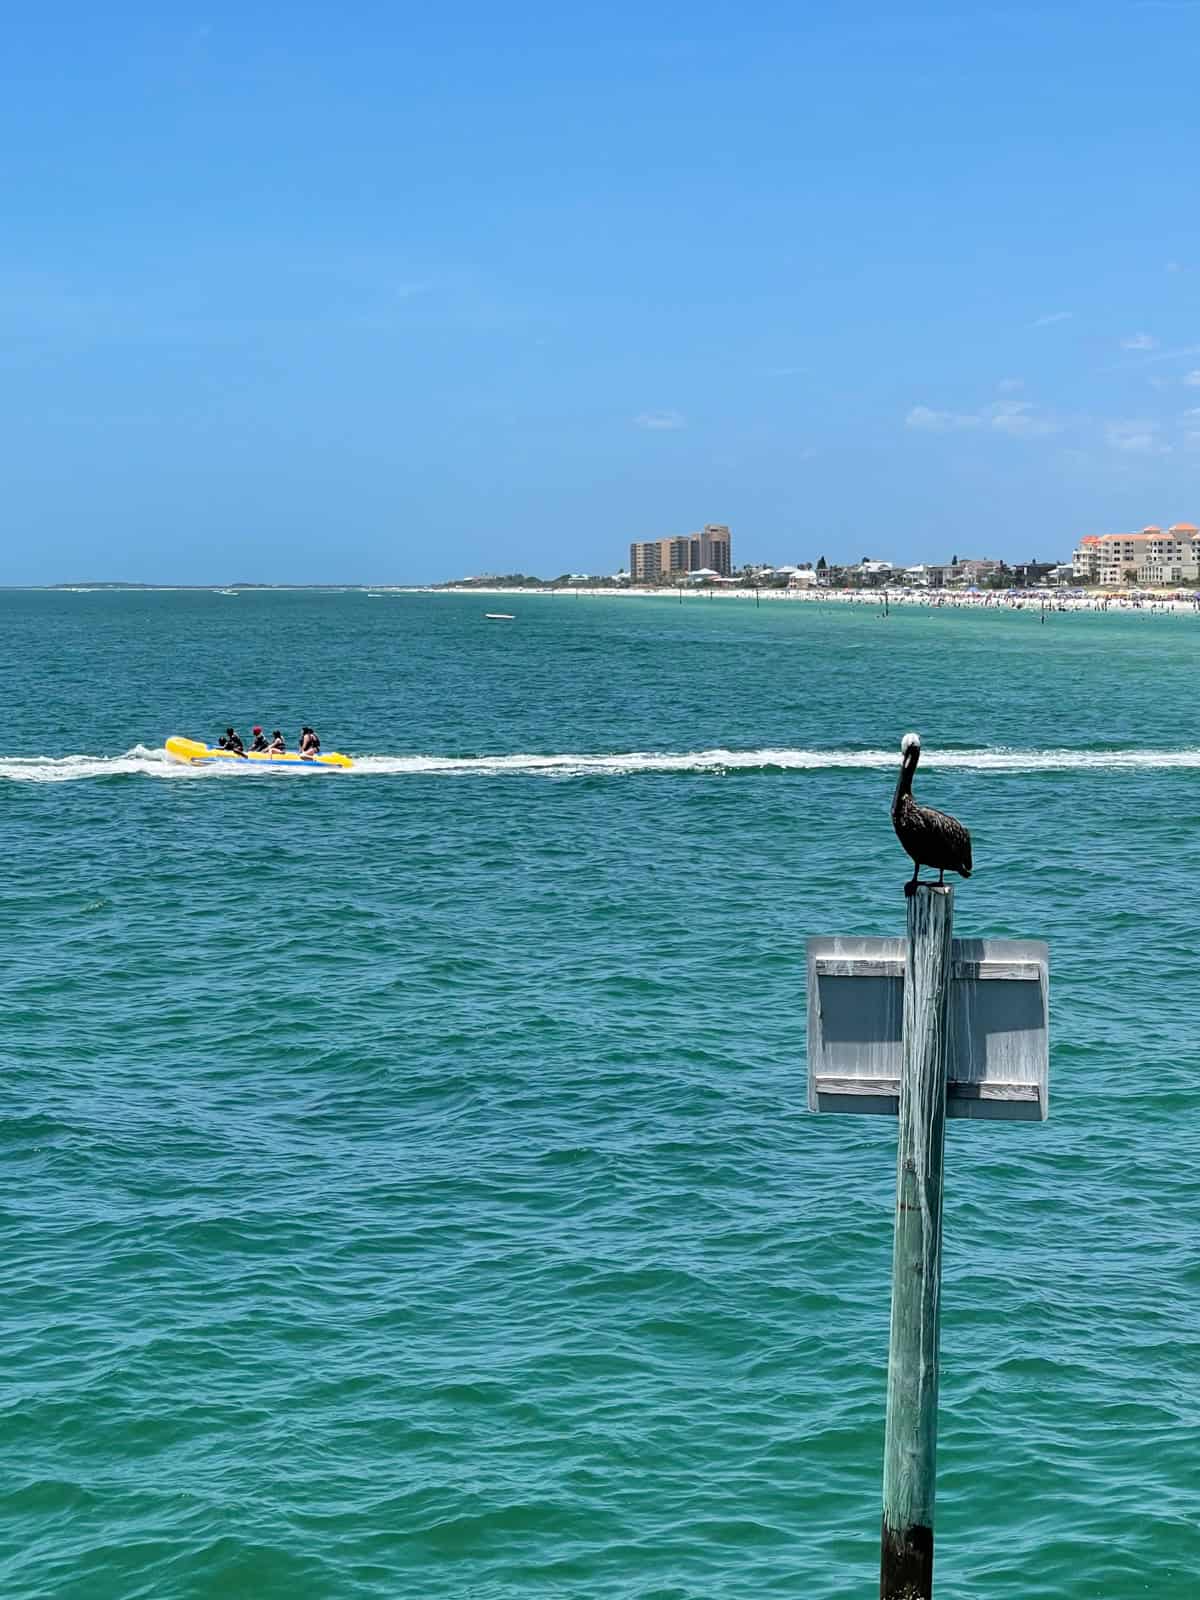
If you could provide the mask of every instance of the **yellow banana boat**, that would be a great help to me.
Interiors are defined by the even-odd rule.
[[[316,767],[343,769],[352,767],[353,763],[349,757],[336,752],[305,758],[294,752],[246,752],[245,757],[221,748],[210,748],[197,741],[174,735],[165,741],[165,747],[169,757],[184,764],[194,766],[219,763],[230,763],[311,768]]]

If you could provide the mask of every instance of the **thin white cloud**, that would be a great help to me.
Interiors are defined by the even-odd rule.
[[[1157,348],[1158,343],[1157,339],[1146,333],[1138,333],[1121,340],[1121,349],[1133,351],[1149,351]]]
[[[1192,407],[1185,410],[1182,414],[1185,419],[1200,419],[1200,407]],[[1193,420],[1193,426],[1197,424]]]
[[[1024,385],[1024,380],[1020,378],[1007,378],[999,381],[997,385],[998,390],[1002,393],[1016,393],[1023,389]]]
[[[1194,387],[1200,387],[1200,369],[1194,369],[1183,376],[1182,381],[1185,386]]]
[[[995,403],[990,409],[989,423],[993,429],[1015,437],[1031,438],[1047,436],[1061,431],[1061,424],[1054,419],[1037,414],[1030,402],[1007,401]]]
[[[983,428],[1015,438],[1032,438],[1043,437],[1061,431],[1062,424],[1055,419],[1038,413],[1031,401],[1004,400],[994,402],[978,412],[962,413],[939,410],[922,405],[912,407],[905,418],[906,427],[927,432],[947,432]]]
[[[1103,373],[1128,371],[1171,363],[1177,360],[1190,358],[1200,355],[1200,344],[1188,345],[1156,350],[1152,352],[1141,351],[1131,352],[1123,359],[1106,365],[1099,369]]]
[[[1148,354],[1143,352],[1136,353],[1131,361],[1122,361],[1101,369],[1105,371],[1115,371],[1128,370],[1132,367],[1141,367],[1168,363],[1177,359],[1191,357],[1200,353],[1200,345],[1191,345],[1174,347]]]
[[[905,419],[905,426],[918,430],[936,432],[944,432],[979,427],[981,419],[975,414],[964,414],[935,409],[922,405],[916,405],[910,409]]]
[[[1193,355],[1200,353],[1200,345],[1192,344],[1192,345],[1177,347],[1146,358],[1146,364],[1160,362]]]
[[[1164,455],[1170,453],[1170,447],[1161,440],[1159,424],[1148,419],[1130,419],[1109,422],[1106,426],[1105,435],[1110,448],[1121,453],[1146,456]]]
[[[1165,271],[1172,274],[1183,272],[1184,268],[1178,261],[1171,260],[1166,263]]]
[[[1046,314],[1034,320],[1029,326],[1033,328],[1039,328],[1063,322],[1072,318],[1074,313],[1068,311],[1061,311],[1053,313]]]
[[[648,431],[674,431],[686,428],[686,420],[680,412],[668,409],[659,411],[643,412],[634,419],[635,425]]]

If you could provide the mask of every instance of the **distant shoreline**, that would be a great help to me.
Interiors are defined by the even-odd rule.
[[[711,600],[865,606],[872,609],[911,607],[957,610],[1200,614],[1200,591],[1181,599],[1178,591],[1143,591],[1138,596],[1092,589],[1079,596],[1062,590],[996,591],[926,590],[903,593],[878,589],[674,588],[602,585],[541,587],[492,585],[315,584],[241,584],[229,586],[106,582],[44,585],[0,585],[0,593],[208,593],[216,595],[280,593],[347,593],[381,597],[420,594],[477,597],[539,598],[655,599],[676,604]]]

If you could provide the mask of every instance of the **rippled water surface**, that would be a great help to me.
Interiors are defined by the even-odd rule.
[[[1052,957],[1051,1119],[1046,1125],[951,1123],[948,1134],[937,1592],[948,1600],[1191,1599],[1200,1573],[1200,1151],[1195,884],[1200,873],[1200,736],[1195,719],[1196,618],[907,613],[743,602],[515,598],[513,623],[484,622],[487,599],[361,595],[0,594],[0,684],[8,711],[0,799],[9,863],[1,928],[4,1444],[0,1459],[0,1592],[9,1600],[610,1597],[614,1600],[831,1600],[875,1593],[896,1125],[805,1114],[804,943],[809,933],[899,933],[907,868],[887,818],[897,741],[912,726],[926,742],[917,793],[972,826],[978,873],[957,894],[958,933],[1047,937]],[[258,721],[295,733],[303,720],[360,762],[351,774],[186,772],[163,761],[163,738]]]

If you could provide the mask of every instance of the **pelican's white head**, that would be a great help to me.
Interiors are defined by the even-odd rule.
[[[902,757],[906,757],[911,753],[919,753],[921,748],[919,735],[915,732],[909,732],[904,735],[900,746]]]

